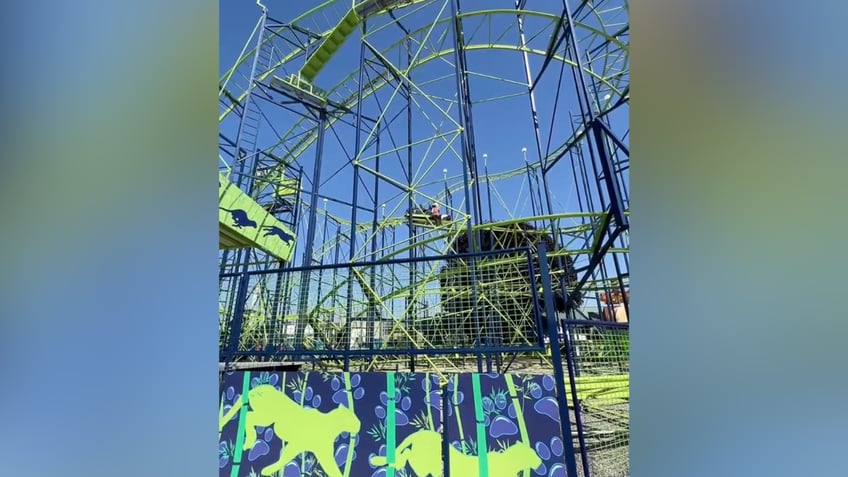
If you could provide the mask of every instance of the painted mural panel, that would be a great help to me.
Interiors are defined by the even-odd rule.
[[[219,174],[219,244],[220,248],[258,247],[284,261],[290,261],[294,249],[296,238],[294,233],[250,197],[228,180],[223,174]]]
[[[386,391],[381,391],[378,404],[374,409],[377,420],[373,426],[365,432],[369,435],[364,440],[371,445],[378,446],[376,454],[369,454],[370,471],[355,475],[377,477],[404,477],[432,475],[441,476],[442,458],[440,435],[436,432],[441,430],[441,395],[438,376],[426,373],[385,373]],[[433,436],[436,436],[437,442],[433,445]]]
[[[447,409],[446,436],[450,444],[450,461],[451,475],[501,477],[526,476],[565,477],[564,446],[553,377],[543,375],[455,374],[454,375],[448,385],[446,394],[450,404]]]
[[[441,397],[437,377],[428,374],[384,373],[329,373],[311,372],[277,373],[240,371],[226,374],[222,383],[219,453],[220,476],[311,476],[350,477],[354,476],[399,477],[415,475],[406,467],[408,454],[397,450],[411,435],[421,431],[434,431],[439,424]],[[437,447],[437,453],[427,457],[441,466],[441,450]],[[411,464],[420,460],[413,457]]]

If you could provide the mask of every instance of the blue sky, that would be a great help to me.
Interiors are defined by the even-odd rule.
[[[494,174],[523,166],[522,148],[526,146],[531,163],[538,159],[528,97],[519,83],[525,82],[522,54],[514,51],[476,50],[468,52],[468,69],[474,72],[469,81],[473,101],[515,93],[521,95],[498,101],[475,104],[473,108],[475,140],[481,176],[483,172],[482,154],[488,154],[489,171]],[[542,137],[542,149],[555,148],[571,133],[568,112],[578,113],[571,73],[567,66],[560,79],[560,63],[553,62],[536,88],[536,101]],[[438,104],[430,104],[424,96],[418,96],[413,121],[413,141],[423,140],[448,130],[446,116],[456,117],[455,105],[445,116],[450,102],[438,98],[453,98],[456,91],[455,78],[429,82],[452,72],[453,56],[438,60],[412,71],[413,78]],[[320,193],[350,202],[352,193],[352,174],[346,160],[353,152],[353,130],[349,127],[334,127],[326,136]],[[253,2],[226,0],[220,3],[220,70],[222,75],[238,57],[259,17],[259,9]],[[418,188],[427,195],[435,195],[442,191],[442,169],[447,168],[452,184],[461,183],[461,169],[457,158],[449,153],[437,161],[435,152],[447,146],[445,140],[431,140],[413,149],[415,167],[422,167],[415,178],[425,184]],[[526,177],[520,175],[512,179],[497,181],[492,199],[494,220],[528,216],[532,214]],[[471,44],[494,40],[503,44],[516,44],[518,40],[514,16],[469,18],[465,24],[466,41]],[[328,90],[357,68],[359,57],[359,32],[355,32],[314,81],[317,86]],[[563,159],[548,177],[555,212],[579,212],[570,164]],[[265,1],[271,16],[279,20],[291,19],[319,2],[270,1]],[[391,153],[382,155],[381,170],[393,179],[404,183],[406,152],[397,155]],[[551,24],[533,17],[525,19],[526,34],[530,48],[543,49],[547,46],[548,34],[535,35]],[[319,29],[335,23],[349,2],[339,2],[339,9],[317,15],[302,23],[305,27]],[[396,217],[405,211],[405,202],[390,185],[381,183],[378,203],[388,202],[388,211],[397,208]],[[392,88],[385,87],[371,100],[363,103],[364,113],[376,118],[386,108]],[[263,105],[263,110],[274,123],[278,132],[294,122],[294,116]],[[402,35],[396,26],[374,35],[371,42],[380,49],[389,45]],[[405,115],[390,126],[393,134],[383,136],[383,151],[393,137],[399,144],[405,144]],[[360,204],[372,207],[373,175],[362,174],[367,186],[360,189]],[[423,19],[436,17],[437,6],[403,22],[411,28],[428,25]],[[477,10],[481,5],[511,9],[510,1],[487,2],[464,1],[465,12]],[[310,149],[297,160],[311,174],[315,149]],[[328,211],[349,220],[350,208],[330,202]],[[425,47],[429,53],[450,47],[450,36],[443,45],[434,39]],[[614,130],[627,131],[626,111],[614,118]],[[534,78],[541,66],[542,57],[530,55],[531,72]],[[487,191],[484,185],[481,195],[484,217],[488,219]],[[390,118],[398,109],[400,100],[396,99],[385,115]],[[358,213],[358,222],[371,222],[370,214]],[[402,66],[403,58],[391,57],[390,61]],[[456,206],[463,194],[459,191],[453,195]],[[516,84],[485,77],[488,76],[513,80]],[[433,127],[427,117],[434,119],[443,126]],[[366,167],[375,165],[366,160]],[[421,196],[415,202],[425,202]]]

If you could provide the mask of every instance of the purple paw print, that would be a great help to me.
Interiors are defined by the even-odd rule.
[[[345,388],[344,383],[344,378],[343,374],[339,374],[331,379],[331,387],[334,392],[331,400],[335,403],[349,408],[348,392]],[[350,375],[351,395],[355,401],[361,400],[365,395],[365,389],[361,387],[361,376],[357,373],[351,373]]]

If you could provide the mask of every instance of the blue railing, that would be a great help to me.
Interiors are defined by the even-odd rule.
[[[225,307],[224,334],[222,357],[226,362],[240,356],[285,357],[363,357],[381,355],[443,355],[543,351],[545,346],[542,331],[542,303],[539,293],[538,263],[535,255],[528,247],[484,252],[264,270],[221,274],[220,279],[236,285],[231,307]]]

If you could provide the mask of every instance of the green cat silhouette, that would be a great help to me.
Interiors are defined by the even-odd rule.
[[[478,456],[468,455],[460,452],[454,446],[449,446],[450,458],[450,475],[464,477],[515,477],[521,470],[538,468],[542,461],[536,452],[527,444],[520,442],[502,451],[488,452],[488,476],[480,476]],[[397,446],[394,468],[400,470],[408,464],[417,477],[443,477],[442,435],[432,430],[420,430],[410,435]],[[387,466],[387,457],[375,456],[369,460],[373,466]]]
[[[257,441],[256,426],[271,427],[284,444],[278,461],[262,469],[261,475],[270,476],[304,452],[311,452],[328,477],[343,477],[334,459],[334,442],[341,433],[357,434],[360,430],[361,424],[356,415],[349,409],[341,405],[325,414],[315,409],[305,409],[273,386],[267,385],[260,385],[248,391],[248,405],[251,410],[246,413],[245,422],[246,436],[243,450],[250,450]],[[219,426],[222,431],[226,423],[242,408],[242,400],[238,400],[221,420]]]

